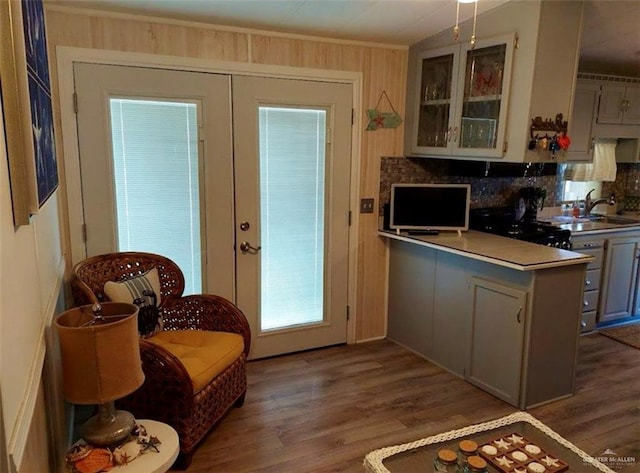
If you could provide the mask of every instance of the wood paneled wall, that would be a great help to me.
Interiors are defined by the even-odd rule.
[[[362,129],[366,126],[366,109],[375,107],[381,92],[385,89],[399,114],[404,117],[407,61],[408,51],[394,47],[389,48],[303,37],[224,29],[193,23],[159,21],[151,18],[119,15],[112,17],[78,10],[50,7],[46,11],[48,40],[54,90],[57,90],[57,79],[55,47],[67,46],[169,55],[225,61],[359,72],[363,77],[362,90]],[[358,232],[357,305],[356,339],[360,341],[385,336],[386,296],[386,245],[377,235],[378,215],[373,214],[360,215]],[[361,161],[359,181],[361,197],[377,197],[381,156],[402,156],[403,127],[361,133]],[[56,129],[61,130],[59,111],[57,106]],[[57,136],[60,159],[63,160],[60,136]],[[61,187],[64,193],[64,175]]]

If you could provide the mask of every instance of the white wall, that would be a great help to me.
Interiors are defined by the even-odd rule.
[[[10,189],[4,131],[0,137],[0,380],[0,420],[6,447],[6,455],[0,447],[0,471],[5,471],[6,465],[10,471],[17,471],[21,465],[42,380],[48,330],[60,298],[64,269],[64,263],[61,246],[57,192],[48,200],[37,215],[32,217],[30,225],[15,228],[13,224]],[[38,422],[48,424],[46,416],[38,415]],[[4,120],[8,118],[2,113],[0,129],[4,130]],[[45,458],[48,452],[42,452]]]

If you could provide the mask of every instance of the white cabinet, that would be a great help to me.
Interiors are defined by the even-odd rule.
[[[452,31],[448,29],[412,45],[409,49],[407,85],[404,152],[407,156],[426,157],[442,157],[509,162],[551,161],[554,157],[550,151],[541,149],[529,150],[534,123],[552,124],[550,128],[535,133],[553,136],[564,129],[570,113],[577,72],[583,2],[556,0],[529,0],[525,2],[506,2],[477,16],[477,39],[476,49],[471,49],[469,40],[473,29],[473,19],[460,23],[460,38],[458,44],[453,40]]]
[[[566,154],[566,161],[592,161],[593,157],[594,142],[595,138],[593,134],[595,119],[598,108],[598,101],[600,94],[600,86],[592,82],[579,82],[577,84],[574,99],[572,115],[569,121],[569,135],[571,138],[571,144]]]
[[[526,313],[527,293],[521,290],[475,277],[471,281],[472,331],[467,379],[474,384],[513,405],[518,405],[519,401]]]
[[[597,120],[598,124],[611,124],[634,125],[640,124],[640,86],[636,85],[621,85],[603,84],[602,88]]]
[[[618,77],[584,73],[580,73],[577,80],[572,117],[569,123],[569,129],[572,142],[566,157],[568,161],[590,160],[592,154],[588,147],[589,136],[597,138],[617,138],[620,146],[620,140],[625,140],[625,145],[616,150],[616,161],[621,162],[638,162],[638,154],[637,141],[640,137],[640,79],[631,79],[626,83],[620,83]],[[590,111],[594,97],[596,101],[596,107]],[[585,150],[590,154],[585,160]]]
[[[580,237],[575,235],[572,239],[573,251],[579,252],[593,256],[594,260],[587,265],[587,270],[585,275],[583,299],[582,302],[582,313],[580,331],[585,332],[593,331],[596,327],[597,317],[597,311],[600,293],[600,285],[602,270],[602,266],[604,259],[604,251],[605,239],[595,239],[591,236]]]
[[[602,283],[603,289],[601,298],[598,322],[608,322],[633,316],[636,309],[634,303],[636,295],[638,272],[638,260],[640,256],[640,235],[608,239],[607,244],[603,277]]]
[[[467,43],[450,47],[426,51],[418,55],[415,96],[420,98],[419,106],[414,108],[412,152],[416,154],[501,157],[504,151],[505,133],[514,42],[514,34],[477,42],[474,49]]]
[[[432,338],[435,274],[435,250],[419,247],[418,245],[398,244],[393,242],[389,260],[388,287],[388,315],[387,336],[392,340],[428,358],[432,357],[431,342]]]
[[[444,250],[422,246],[420,242],[400,241],[390,236],[389,251],[388,338],[412,350],[440,366],[519,408],[523,409],[570,395],[574,389],[578,331],[586,263],[527,271],[509,268]]]

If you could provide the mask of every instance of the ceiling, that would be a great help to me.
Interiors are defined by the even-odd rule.
[[[409,45],[453,26],[456,14],[456,0],[44,0],[50,4],[132,13],[230,26],[395,45]],[[596,73],[640,76],[640,0],[586,0],[580,71]],[[494,8],[507,0],[478,0],[478,14]],[[460,21],[472,17],[475,5],[460,3]]]
[[[640,77],[640,2],[636,0],[615,1],[591,0],[586,3],[584,13],[583,28],[579,71],[586,72]]]

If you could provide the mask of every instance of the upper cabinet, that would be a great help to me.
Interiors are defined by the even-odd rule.
[[[497,38],[480,41],[473,50],[468,43],[426,52],[419,55],[416,70],[418,75],[416,83],[420,85],[421,98],[419,106],[415,108],[416,116],[414,121],[415,153],[454,156],[462,153],[468,156],[501,157],[506,125],[509,84],[514,43],[514,34]]]
[[[640,84],[634,83],[624,85],[617,82],[621,80],[640,81],[639,79],[579,73],[574,97],[573,110],[569,125],[569,134],[571,138],[571,146],[566,154],[566,161],[571,162],[583,161],[590,163],[593,159],[594,146],[596,138],[617,138],[616,155],[616,162],[640,163],[640,104]]]
[[[566,154],[566,161],[592,161],[595,141],[594,130],[595,119],[597,115],[598,106],[598,102],[600,95],[600,86],[589,81],[578,81],[575,91],[572,115],[569,121],[569,135],[571,138],[571,145]]]
[[[532,120],[539,116],[543,123],[552,123],[552,129],[537,131],[541,138],[546,134],[553,137],[558,119],[563,122],[569,120],[576,75],[582,16],[582,2],[553,0],[532,0],[525,2],[507,2],[478,16],[476,28],[477,43],[473,49],[470,44],[472,20],[460,24],[460,40],[454,43],[451,29],[412,45],[409,52],[405,139],[405,154],[409,156],[441,157],[492,160],[506,162],[549,161],[557,157],[548,150],[540,149],[529,150]]]
[[[600,103],[597,118],[598,125],[599,124],[640,125],[640,86],[636,85],[631,85],[627,86],[621,85],[602,84]]]
[[[588,145],[588,141],[599,138],[640,139],[640,78],[600,75],[602,74],[579,73],[577,83],[574,100],[572,117],[569,123],[569,130],[572,141],[572,145],[567,155],[567,160],[591,160],[592,150]],[[629,161],[629,157],[619,158],[619,161]],[[631,159],[637,161],[636,156]]]

